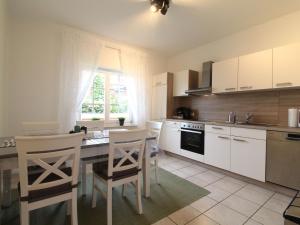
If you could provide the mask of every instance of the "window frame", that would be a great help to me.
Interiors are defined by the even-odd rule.
[[[104,120],[105,124],[109,124],[113,125],[118,124],[118,118],[110,118],[110,96],[109,98],[110,90],[110,74],[117,74],[120,76],[126,76],[121,71],[109,69],[99,67],[96,71],[96,77],[97,73],[104,73],[105,77],[104,75]],[[129,102],[128,105],[128,117],[125,117],[127,121],[127,123],[132,123],[132,113],[129,107]],[[81,107],[81,112],[80,117],[81,115],[81,120],[89,120],[91,119],[83,118],[82,115],[82,105]],[[94,100],[94,95],[93,97],[93,102]],[[94,81],[95,80],[91,81],[94,82]],[[90,87],[93,88],[95,87]]]

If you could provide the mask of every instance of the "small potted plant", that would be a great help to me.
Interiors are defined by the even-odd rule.
[[[124,126],[125,118],[123,117],[119,117],[118,120],[119,120],[119,124],[120,126]]]

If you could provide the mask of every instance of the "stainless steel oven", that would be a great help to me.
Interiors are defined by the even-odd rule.
[[[181,136],[181,149],[184,150],[199,154],[204,155],[204,124],[198,123],[181,123],[181,130],[180,128]]]

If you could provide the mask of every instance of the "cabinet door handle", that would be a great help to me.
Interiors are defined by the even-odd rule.
[[[246,140],[233,138],[234,141],[243,142],[248,142]]]
[[[225,91],[232,91],[236,90],[236,88],[225,88]]]
[[[229,139],[229,137],[219,136],[218,137],[218,138],[225,139]]]
[[[242,90],[246,90],[251,89],[254,87],[250,86],[244,86],[239,88]]]
[[[279,87],[288,87],[294,85],[290,82],[284,82],[282,83],[277,83],[276,86]]]
[[[223,130],[223,128],[221,127],[212,127],[212,129]]]

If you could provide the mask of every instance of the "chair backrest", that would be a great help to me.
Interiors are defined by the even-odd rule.
[[[145,147],[145,143],[147,134],[147,129],[134,129],[136,130],[122,131],[110,131],[109,137],[110,141],[109,149],[108,172],[108,177],[112,177],[114,172],[124,171],[129,170],[135,168],[141,170],[142,166],[143,156]],[[114,161],[116,157],[120,159],[115,165]]]
[[[77,133],[75,134],[56,135],[48,136],[20,136],[16,137],[16,146],[18,154],[19,170],[21,190],[21,197],[27,197],[29,191],[44,189],[68,183],[76,186],[78,182],[78,175],[81,145],[84,134],[82,133]],[[42,171],[41,175],[37,177],[34,181],[29,182],[28,177],[28,173],[29,165],[34,165],[40,167]],[[71,163],[72,173],[71,175],[67,175],[62,171],[60,166],[67,161]],[[52,174],[56,175],[57,179],[51,181],[47,180],[47,177]]]
[[[88,131],[103,131],[104,129],[104,120],[79,120],[81,121],[76,121],[76,125],[83,126],[87,127]]]
[[[159,139],[162,126],[162,123],[153,121],[147,121],[146,124],[146,128],[148,132],[149,136],[153,136],[156,137],[156,142],[159,143]]]
[[[58,122],[56,121],[46,121],[44,122],[22,122],[22,125],[23,135],[29,136],[40,135],[52,135],[57,134],[59,133],[59,129],[60,127]]]

